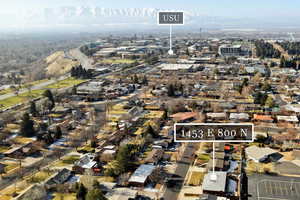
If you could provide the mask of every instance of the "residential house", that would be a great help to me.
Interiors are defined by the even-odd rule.
[[[299,133],[295,131],[296,132],[289,132],[278,134],[273,135],[272,138],[272,139],[275,144],[284,145],[281,147],[292,148],[298,146],[298,145],[300,141],[300,137]]]
[[[254,145],[251,146],[246,148],[245,150],[247,157],[255,162],[263,162],[276,161],[283,157],[283,156],[276,151],[268,147],[263,147],[265,148],[258,147]]]
[[[230,113],[229,119],[234,122],[244,122],[249,121],[249,117],[250,118],[248,113]]]
[[[206,120],[209,122],[216,122],[226,120],[227,116],[226,113],[222,112],[223,113],[208,113],[206,114],[207,118]]]
[[[152,150],[147,156],[145,160],[145,163],[149,163],[158,164],[158,163],[162,158],[164,154],[164,151],[161,149],[152,149]]]
[[[39,151],[39,150],[34,144],[33,146],[33,142],[29,142],[24,144],[12,147],[12,148],[7,151],[3,153],[4,156],[18,159],[21,158],[25,158],[23,157],[29,156]]]
[[[197,113],[195,112],[180,112],[182,113],[177,113],[170,116],[173,120],[173,121],[178,122],[190,122],[196,119],[197,115]]]
[[[146,184],[149,180],[149,176],[152,174],[156,167],[154,165],[144,164],[142,166],[141,164],[131,176],[129,180],[129,184],[133,186],[140,187],[142,187],[146,185]]]
[[[137,195],[138,195],[138,191],[133,189],[127,188],[115,188],[113,189],[105,195],[108,199],[113,200],[129,200],[136,199]]]
[[[272,117],[273,116],[268,115],[264,115],[254,114],[253,117],[253,121],[259,122],[272,123],[274,121]]]
[[[215,172],[210,172],[205,175],[204,178],[202,186],[203,190],[203,193],[217,195],[223,196],[226,195],[226,186],[227,176],[227,172],[224,172],[219,171]]]
[[[288,123],[295,124],[299,123],[299,121],[297,117],[298,116],[291,115],[293,116],[283,116],[277,115],[276,118],[277,116],[277,121],[279,122],[283,122]]]
[[[71,170],[64,168],[63,169],[53,175],[44,182],[44,184],[47,190],[48,189],[55,188],[57,184],[62,184],[69,179],[69,178],[72,174]]]
[[[97,162],[95,160],[95,155],[90,153],[88,154],[86,154],[77,161],[74,163],[73,170],[76,173],[82,174],[87,170],[89,170],[96,171],[97,167]]]
[[[105,150],[101,153],[100,161],[101,160],[103,162],[108,162],[112,160],[114,159],[112,158],[114,158],[116,154],[116,150],[113,150],[107,149]]]

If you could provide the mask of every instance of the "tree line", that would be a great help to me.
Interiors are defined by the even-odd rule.
[[[72,67],[70,73],[71,73],[71,77],[86,79],[91,79],[93,77],[93,73],[92,70],[88,69],[87,71],[86,69],[82,67],[82,65],[77,66],[79,67]]]
[[[275,49],[272,44],[269,43],[264,41],[265,40],[259,40],[255,41],[256,52],[256,56],[258,57],[267,58],[280,58],[281,54],[279,50]]]
[[[287,41],[279,43],[278,44],[283,47],[285,51],[288,51],[286,52],[290,55],[299,55],[300,53],[300,42],[292,42]]]

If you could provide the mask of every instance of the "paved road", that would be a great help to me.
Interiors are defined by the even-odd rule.
[[[89,69],[93,68],[92,59],[88,57],[80,51],[80,47],[75,49],[70,50],[67,54],[68,57],[71,57],[78,60],[84,68]]]
[[[31,89],[32,90],[38,90],[43,89],[48,85],[56,83],[56,82],[67,78],[67,76],[63,76],[58,79],[56,80],[53,79],[45,82],[43,82],[33,86]],[[12,92],[13,93],[9,93],[4,95],[0,95],[0,100],[2,100],[12,97],[16,96],[16,94]],[[28,92],[28,89],[24,88],[25,89],[21,89],[18,93],[18,94],[22,94],[23,93]]]
[[[180,160],[178,161],[177,162],[177,167],[174,174],[177,176],[182,178],[182,180],[178,180],[175,187],[171,188],[169,188],[168,186],[163,195],[164,200],[175,200],[177,199],[182,186],[183,186],[183,182],[186,175],[190,166],[194,160],[194,159],[193,155],[196,149],[195,148],[195,143],[189,143],[185,149]]]

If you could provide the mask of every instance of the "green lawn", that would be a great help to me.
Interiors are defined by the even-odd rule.
[[[135,60],[127,59],[104,59],[106,60],[102,60],[101,63],[112,64],[131,64],[135,62]]]
[[[0,110],[5,109],[21,103],[25,103],[25,102],[38,97],[41,97],[43,93],[46,90],[40,89],[42,90],[32,90],[31,92],[27,92],[20,94],[17,96],[12,97],[1,100],[0,101]],[[57,83],[46,86],[46,88],[53,89],[60,89],[70,87],[85,82],[86,80],[77,79],[73,78],[67,78],[67,79],[59,81]],[[37,84],[46,81],[45,79],[39,81],[33,82],[33,83]],[[0,94],[1,96],[1,92],[0,90]]]
[[[6,173],[10,171],[19,167],[19,164],[17,163],[3,163],[6,165],[4,169]]]
[[[9,88],[8,89],[0,90],[0,95],[3,95],[14,92]]]
[[[201,155],[200,154],[198,158],[200,159],[198,160],[208,161],[210,158],[208,154],[202,154]]]
[[[53,89],[60,89],[70,87],[76,85],[77,85],[86,81],[87,80],[78,79],[74,78],[70,77],[72,78],[68,78],[57,82],[58,83],[48,85],[47,87],[46,85],[46,88]]]
[[[41,79],[43,80],[39,80],[23,84],[20,86],[20,89],[24,89],[26,88],[26,84],[27,85],[31,84],[29,85],[33,86],[49,81],[48,79]],[[0,95],[3,95],[15,92],[10,88],[7,89],[3,90],[0,90]]]
[[[74,193],[56,193],[54,194],[55,198],[52,200],[76,200],[76,194]]]
[[[29,179],[30,182],[33,183],[40,183],[44,181],[54,174],[55,173],[51,171],[45,172],[47,171],[41,171],[35,174],[31,177]]]
[[[78,155],[70,155],[62,158],[62,162],[66,164],[74,164],[76,161],[80,159],[80,156]]]
[[[17,96],[12,97],[4,99],[5,100],[0,100],[0,109],[5,109],[18,104],[21,103],[23,103],[31,99],[33,99],[39,97],[43,94],[44,90],[34,90],[30,92],[31,93],[27,92],[23,93]]]
[[[0,146],[0,153],[3,153],[9,150],[11,148],[4,146]]]

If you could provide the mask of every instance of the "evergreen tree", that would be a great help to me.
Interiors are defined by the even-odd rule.
[[[31,115],[32,113],[32,116],[36,117],[38,115],[38,111],[37,111],[35,102],[33,101],[31,101],[30,104],[30,110],[29,111]]]
[[[186,55],[190,56],[188,55],[190,55],[189,50],[187,47],[186,51]]]
[[[93,183],[92,187],[93,185],[93,189],[100,189],[100,185],[98,181],[96,180],[94,180]]]
[[[48,132],[45,137],[45,140],[46,144],[50,145],[51,144],[55,141],[54,140],[51,133],[49,132]]]
[[[167,109],[164,109],[164,113],[163,114],[162,119],[167,120],[168,116],[168,112]]]
[[[29,114],[27,113],[25,113],[22,118],[21,126],[20,130],[21,134],[22,135],[26,137],[31,137],[35,135],[34,124],[34,123],[30,118]]]
[[[285,58],[282,56],[280,60],[280,67],[284,68],[285,66]]]
[[[155,131],[151,125],[148,125],[147,129],[145,133],[146,133],[147,136],[147,134],[151,135],[152,138],[157,138],[158,136],[157,132]]]
[[[76,196],[78,200],[85,200],[86,198],[85,197],[87,193],[87,190],[83,184],[81,183],[79,186],[79,187],[76,193]]]
[[[143,78],[143,83],[144,85],[148,85],[148,80],[145,74]]]
[[[175,93],[173,84],[169,84],[171,85],[168,85],[168,92],[167,93],[169,97],[171,97],[175,96]]]
[[[265,102],[265,106],[270,107],[268,108],[273,108],[275,105],[274,99],[270,96],[268,96]]]
[[[89,200],[107,200],[107,198],[105,197],[100,189],[94,189],[90,190],[86,195],[86,198],[84,199]]]
[[[49,90],[46,90],[43,94],[43,96],[48,98],[48,99],[51,103],[50,108],[49,106],[49,110],[52,110],[55,106],[55,101],[52,93],[51,90],[47,89]]]
[[[71,94],[72,92],[72,95],[76,95],[77,93],[77,89],[74,85],[72,88]]]
[[[119,150],[117,154],[116,159],[118,161],[119,167],[118,165],[119,169],[116,171],[120,171],[121,173],[125,172],[129,169],[131,156],[130,157],[131,153],[131,152],[128,145],[123,145],[125,146],[122,146]]]
[[[92,141],[91,139],[91,146],[92,148],[96,148],[97,146],[97,142],[94,138]]]
[[[133,80],[135,84],[138,84],[139,82],[138,77],[135,73],[133,79]]]
[[[55,137],[56,139],[60,139],[62,136],[62,131],[60,126],[57,126],[56,129],[55,133]]]

